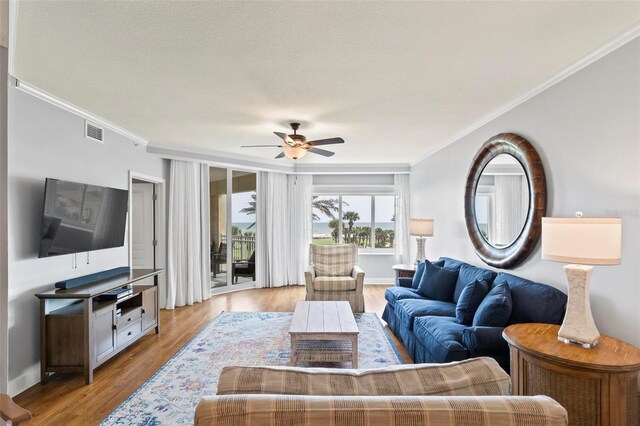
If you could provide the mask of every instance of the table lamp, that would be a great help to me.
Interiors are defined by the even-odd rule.
[[[417,257],[415,263],[418,263],[426,258],[425,251],[425,244],[426,238],[424,237],[429,237],[433,236],[434,228],[434,219],[410,219],[410,234],[413,236],[419,236],[416,240],[417,244]]]
[[[564,266],[568,284],[568,299],[567,308],[563,322],[558,334],[558,340],[591,349],[596,346],[600,335],[594,323],[589,300],[589,281],[594,265],[616,265],[621,263],[621,218],[583,218],[579,211],[574,218],[542,217],[542,259],[574,264]]]

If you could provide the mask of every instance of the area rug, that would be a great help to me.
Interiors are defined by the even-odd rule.
[[[293,314],[289,312],[223,312],[207,325],[147,381],[103,421],[101,425],[162,425],[193,424],[194,409],[203,395],[215,395],[220,369],[227,365],[285,365],[290,362],[290,341],[288,331]],[[358,358],[359,368],[373,368],[401,364],[402,360],[377,315],[372,313],[354,315],[360,331],[359,337]],[[315,364],[306,366],[341,367],[350,368],[350,363]]]

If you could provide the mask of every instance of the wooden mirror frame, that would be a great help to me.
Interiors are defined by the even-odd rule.
[[[541,235],[541,219],[546,213],[547,200],[546,179],[543,165],[535,148],[525,139],[513,133],[501,133],[487,140],[474,157],[467,176],[464,201],[466,228],[477,255],[487,264],[499,268],[508,269],[514,267],[526,259],[535,247]],[[529,206],[525,223],[519,235],[510,245],[503,248],[497,248],[491,245],[482,235],[477,225],[475,207],[477,185],[486,166],[491,160],[501,154],[507,154],[516,158],[521,165],[526,175],[529,189]]]

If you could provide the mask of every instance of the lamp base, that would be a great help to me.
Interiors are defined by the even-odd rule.
[[[416,265],[421,261],[425,260],[426,259],[425,250],[425,244],[426,238],[422,237],[418,237],[416,240],[417,244],[417,256],[415,261],[415,265]]]
[[[589,282],[593,267],[582,265],[566,265],[564,268],[568,283],[568,297],[567,308],[563,322],[558,333],[558,340],[562,341],[568,344],[574,344],[589,349],[597,345],[600,335],[595,325],[590,307],[589,294]]]

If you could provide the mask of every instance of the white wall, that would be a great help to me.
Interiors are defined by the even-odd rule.
[[[39,318],[38,301],[34,294],[53,288],[53,282],[128,264],[128,246],[91,252],[88,266],[85,253],[78,255],[79,269],[72,269],[72,255],[37,259],[38,235],[41,217],[45,178],[50,177],[124,189],[128,189],[128,171],[132,170],[160,178],[168,178],[166,161],[153,154],[146,153],[143,146],[135,147],[131,140],[109,131],[105,131],[105,144],[87,141],[83,135],[84,119],[15,89],[9,89],[9,144],[8,149],[9,171],[9,213],[8,238],[9,284],[8,289],[9,311],[8,325],[9,341],[9,393],[13,395],[39,382]]]
[[[412,216],[435,217],[435,235],[427,241],[427,257],[450,256],[478,265],[483,264],[473,250],[465,229],[463,198],[467,171],[477,150],[489,137],[502,132],[517,133],[530,141],[537,149],[545,167],[548,189],[548,216],[572,216],[578,210],[589,216],[621,216],[623,221],[623,260],[620,266],[596,266],[591,281],[591,300],[594,317],[600,332],[640,345],[640,39],[636,39],[419,163],[412,168],[411,203]],[[566,292],[563,264],[541,260],[539,245],[524,263],[509,272],[550,284]]]

